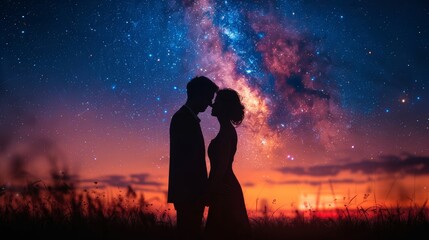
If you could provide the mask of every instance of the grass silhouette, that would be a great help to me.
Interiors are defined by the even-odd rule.
[[[59,173],[55,170],[51,174],[49,182],[35,181],[13,187],[4,185],[0,189],[0,231],[5,236],[24,237],[74,239],[80,238],[105,239],[129,239],[133,238],[150,239],[176,239],[174,215],[168,210],[157,210],[144,198],[143,194],[138,195],[131,187],[126,188],[125,194],[107,198],[103,191],[98,191],[96,181],[93,188],[81,190],[77,186],[78,181],[64,172]],[[366,239],[415,239],[422,235],[427,236],[429,232],[429,211],[426,200],[420,207],[411,200],[408,207],[398,206],[393,208],[378,204],[365,208],[360,205],[352,205],[352,199],[341,208],[336,208],[329,212],[307,209],[305,211],[296,209],[293,215],[284,215],[276,210],[271,212],[266,209],[260,214],[249,214],[252,227],[252,239]]]
[[[160,214],[150,210],[150,204],[145,201],[143,195],[137,196],[129,194],[113,198],[109,201],[95,192],[85,190],[80,193],[70,185],[65,184],[54,186],[43,185],[39,181],[27,185],[21,193],[9,192],[3,185],[0,198],[0,232],[22,237],[64,238],[71,239],[86,237],[105,239],[119,239],[143,236],[147,239],[163,239],[175,236],[173,222],[166,212]]]
[[[144,239],[175,239],[175,224],[168,210],[160,211],[153,211],[142,195],[137,195],[130,187],[124,196],[119,195],[109,200],[99,192],[86,190],[79,192],[72,183],[58,177],[49,186],[40,181],[29,183],[21,189],[12,191],[3,186],[0,192],[0,232],[11,234],[16,237],[31,237],[73,239],[87,237],[98,239],[126,239],[138,237]],[[365,209],[359,206],[352,210],[349,205],[342,209],[336,208],[333,215],[325,218],[322,212],[308,210],[304,211],[296,210],[294,216],[278,215],[265,211],[262,215],[250,217],[254,239],[402,239],[417,238],[420,234],[429,234],[429,212],[426,202],[421,206],[388,208],[381,206],[375,206]]]

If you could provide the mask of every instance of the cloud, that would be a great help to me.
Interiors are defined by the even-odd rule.
[[[375,173],[396,174],[429,175],[429,156],[413,156],[415,155],[399,156],[388,155],[384,156],[380,156],[380,158],[376,160],[371,160],[365,159],[358,162],[355,162],[344,164],[318,165],[305,168],[303,167],[284,167],[275,169],[285,174],[289,174],[305,176],[324,177],[335,176],[344,171],[349,171],[354,173],[371,174]]]
[[[148,181],[148,179],[150,176],[150,175],[146,173],[141,173],[143,174],[132,174],[130,175],[132,183],[134,184],[150,186],[154,186],[158,187],[163,186],[163,184],[159,182],[152,181]]]
[[[244,187],[254,187],[255,185],[255,183],[251,182],[246,182],[241,185]]]
[[[345,184],[354,183],[366,183],[369,181],[367,180],[359,180],[348,178],[344,179],[340,179],[320,180],[296,180],[278,181],[268,180],[264,181],[268,184],[273,185],[278,185],[276,184],[283,185],[294,185],[305,184],[314,186],[318,186],[324,184],[333,184],[340,183],[338,184],[347,183]]]
[[[128,188],[129,186],[133,186],[135,190],[140,190],[142,186],[147,187],[153,187],[160,188],[165,185],[163,183],[150,180],[150,174],[144,173],[139,174],[132,174],[128,176],[124,175],[111,175],[103,176],[98,178],[81,180],[80,182],[87,183],[92,183],[96,185],[92,187],[104,188],[109,186],[111,187]],[[149,190],[146,187],[145,190]]]

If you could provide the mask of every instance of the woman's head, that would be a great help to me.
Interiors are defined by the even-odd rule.
[[[239,94],[234,90],[229,88],[225,88],[220,90],[216,93],[216,97],[214,103],[212,107],[212,116],[215,116],[219,118],[223,118],[229,120],[232,124],[237,125],[241,124],[244,117],[244,107],[241,101]]]

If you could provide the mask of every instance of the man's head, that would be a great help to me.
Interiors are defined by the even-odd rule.
[[[211,105],[215,94],[219,89],[219,88],[213,81],[208,78],[204,76],[196,76],[188,82],[187,87],[186,85],[187,91],[187,103],[196,113],[200,112],[204,112],[209,105]]]

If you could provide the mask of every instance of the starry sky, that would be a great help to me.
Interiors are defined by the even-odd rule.
[[[161,202],[165,201],[168,166],[168,129],[171,116],[186,101],[186,81],[197,75],[204,75],[212,79],[220,86],[234,88],[239,92],[246,108],[246,118],[238,128],[239,142],[234,168],[249,203],[262,197],[272,204],[310,203],[315,192],[328,202],[335,196],[353,197],[350,188],[363,199],[379,191],[388,199],[427,198],[429,194],[426,186],[429,176],[429,66],[429,7],[421,1],[296,1],[214,1],[210,0],[120,1],[18,1],[4,0],[0,9],[0,165],[0,184],[11,186],[18,180],[43,178],[51,168],[70,171],[88,188],[96,180],[100,186],[126,187],[130,185],[149,194]],[[200,115],[206,146],[216,134],[219,126],[208,110]],[[405,191],[410,185],[414,188],[412,193]]]

